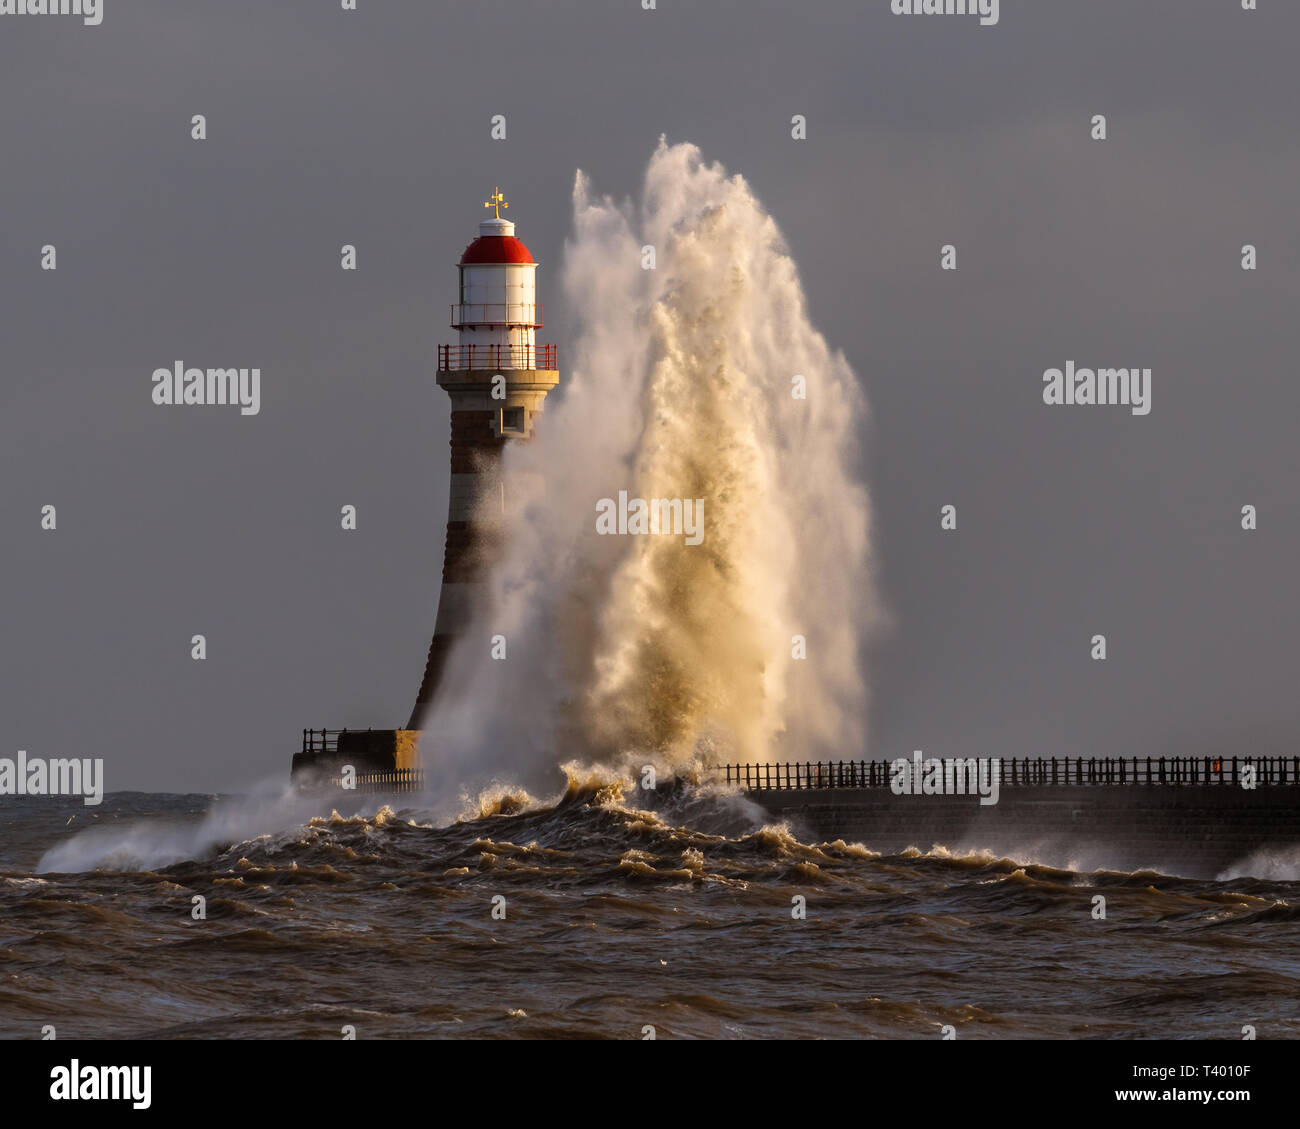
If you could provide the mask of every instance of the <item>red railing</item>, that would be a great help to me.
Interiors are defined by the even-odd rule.
[[[506,325],[537,328],[542,328],[542,305],[538,303],[520,303],[502,302],[498,303],[468,303],[452,304],[450,308],[451,327],[458,329],[465,325],[488,326],[502,326]]]
[[[557,370],[556,345],[550,344],[537,346],[507,345],[438,345],[438,371],[515,369],[534,370]]]

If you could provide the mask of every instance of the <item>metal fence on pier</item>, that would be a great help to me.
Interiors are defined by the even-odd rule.
[[[330,777],[329,785],[342,791],[351,791],[362,794],[418,792],[424,790],[423,771],[415,769],[405,769],[379,773],[358,774],[354,779],[354,788],[345,788],[343,776]]]
[[[338,735],[347,730],[321,730],[303,729],[302,753],[319,755],[336,752]]]
[[[1249,780],[1251,768],[1256,786],[1300,785],[1300,756],[1230,756],[1198,757],[925,758],[960,763],[996,760],[997,764],[1000,786],[1091,785],[1215,785],[1241,786]],[[892,761],[839,761],[835,762],[787,762],[756,764],[732,764],[717,766],[728,784],[737,784],[748,790],[835,788],[888,788]]]

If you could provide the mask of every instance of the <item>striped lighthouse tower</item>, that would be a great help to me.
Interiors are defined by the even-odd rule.
[[[437,382],[451,397],[451,457],[449,503],[441,589],[434,632],[419,693],[407,729],[421,729],[438,691],[446,659],[455,640],[464,634],[485,602],[487,576],[502,547],[506,494],[501,472],[501,454],[507,441],[528,439],[548,392],[559,384],[555,345],[536,345],[534,332],[542,326],[542,308],[536,297],[536,264],[526,246],[515,235],[515,225],[501,218],[501,209],[509,207],[499,189],[484,205],[495,213],[479,225],[479,236],[466,248],[458,264],[458,301],[451,306],[451,326],[459,332],[457,345],[439,345]]]

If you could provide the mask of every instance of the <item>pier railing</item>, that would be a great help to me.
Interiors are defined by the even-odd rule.
[[[330,785],[343,791],[350,791],[364,794],[418,792],[424,789],[423,771],[415,769],[405,769],[381,773],[359,774],[354,779],[354,787],[345,789],[342,775],[330,778]]]
[[[348,730],[319,730],[303,729],[302,754],[331,754],[337,751],[338,735]]]
[[[998,760],[1000,786],[1091,785],[1219,785],[1240,786],[1247,778],[1246,767],[1253,767],[1255,785],[1300,785],[1300,756],[1213,756],[1209,757],[933,758],[960,762]],[[756,764],[730,764],[717,766],[728,784],[736,784],[748,790],[792,790],[822,788],[889,788],[891,761],[847,761],[839,762],[787,762]]]

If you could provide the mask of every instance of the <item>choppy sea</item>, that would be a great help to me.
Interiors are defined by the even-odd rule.
[[[0,1037],[37,1039],[52,1024],[61,1038],[332,1038],[351,1025],[359,1038],[448,1037],[656,1037],[937,1038],[948,1025],[965,1038],[1239,1038],[1248,1024],[1263,1038],[1300,1038],[1300,874],[1273,865],[1270,876],[1208,881],[1152,872],[1077,872],[986,852],[955,853],[930,842],[888,857],[861,843],[803,841],[739,794],[692,784],[649,793],[573,773],[558,795],[539,799],[503,788],[469,802],[454,819],[417,794],[403,798],[109,794],[98,808],[63,799],[0,799]]]

